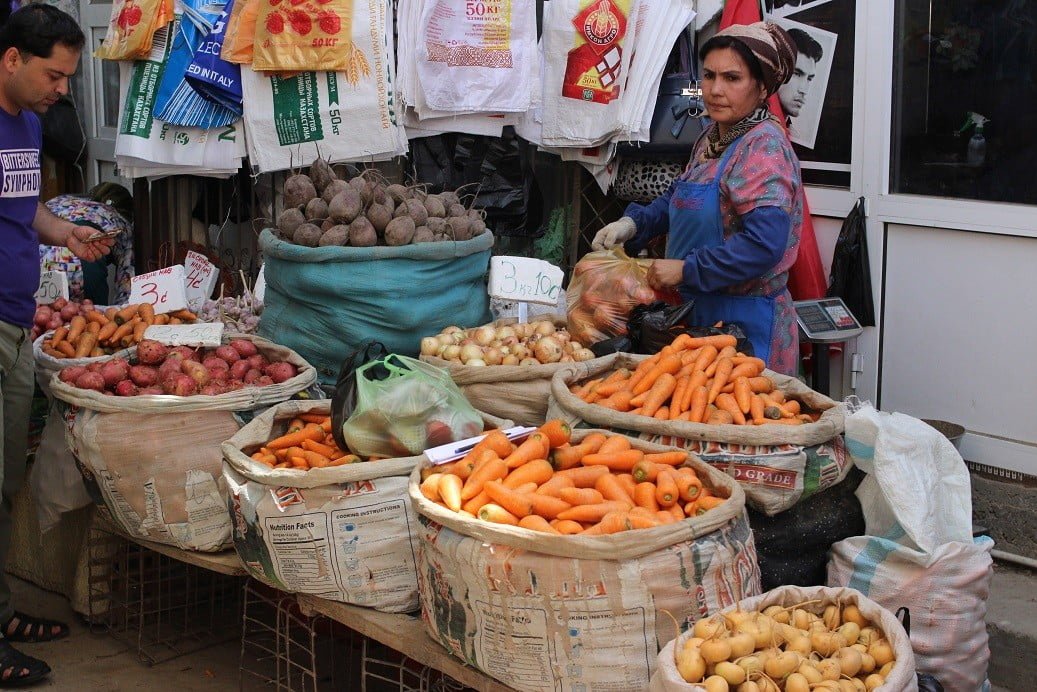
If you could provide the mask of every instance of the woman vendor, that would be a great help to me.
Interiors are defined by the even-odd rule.
[[[803,204],[800,164],[781,125],[767,110],[766,99],[791,77],[796,58],[795,44],[784,30],[773,23],[761,22],[750,25],[734,25],[720,32],[705,43],[699,53],[703,64],[701,87],[711,123],[694,147],[691,161],[666,194],[647,205],[631,204],[621,219],[602,228],[594,238],[593,249],[604,249],[623,242],[631,255],[643,249],[653,237],[667,234],[665,259],[652,262],[647,281],[656,289],[677,288],[684,299],[694,301],[693,318],[695,325],[711,325],[719,321],[737,323],[744,329],[756,353],[774,371],[795,375],[798,368],[798,335],[792,299],[786,287],[787,274],[798,253]]]

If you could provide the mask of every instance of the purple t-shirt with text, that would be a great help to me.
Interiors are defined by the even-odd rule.
[[[0,321],[27,328],[31,328],[35,307],[35,294],[40,281],[39,243],[36,231],[32,228],[40,193],[40,151],[42,140],[40,120],[35,113],[23,109],[19,115],[13,116],[0,107],[0,277]]]

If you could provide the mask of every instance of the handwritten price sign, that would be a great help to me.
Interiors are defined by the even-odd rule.
[[[541,260],[521,257],[497,256],[491,258],[489,280],[489,296],[503,300],[549,305],[557,305],[562,286],[563,272],[559,268]]]
[[[205,323],[186,325],[160,325],[150,326],[145,330],[144,337],[170,346],[217,347],[221,345],[224,328],[223,322],[209,324]]]
[[[185,260],[185,288],[187,300],[191,309],[196,312],[201,309],[202,305],[211,295],[219,274],[218,268],[214,265],[202,254],[192,251],[188,251]]]
[[[187,302],[185,284],[185,269],[183,265],[175,265],[160,270],[133,277],[131,287],[130,304],[147,303],[153,306],[156,314],[162,314],[187,308]]]
[[[266,286],[265,273],[265,265],[262,265],[259,270],[258,275],[253,290],[253,295],[255,299],[261,303],[264,302]]]
[[[48,305],[53,303],[59,298],[69,299],[69,285],[67,275],[61,271],[48,271],[42,272],[39,287],[35,295],[35,300],[38,305]]]

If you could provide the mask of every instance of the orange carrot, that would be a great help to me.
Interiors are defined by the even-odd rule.
[[[543,494],[531,493],[525,496],[529,500],[533,513],[548,519],[553,519],[557,517],[559,513],[571,508],[570,504],[558,498]]]
[[[593,392],[601,398],[607,398],[624,389],[626,381],[625,379],[619,379],[609,382],[601,381],[593,388]]]
[[[749,378],[750,387],[753,392],[758,394],[771,392],[774,388],[773,382],[769,377],[763,376],[758,376]]]
[[[593,527],[583,532],[584,535],[612,534],[627,530],[629,527],[627,522],[629,513],[620,511],[614,511],[607,514]]]
[[[114,334],[118,327],[118,326],[114,321],[110,321],[101,327],[98,333],[98,341],[104,343],[110,343],[112,335]],[[58,335],[56,331],[54,338],[57,339]]]
[[[751,405],[752,393],[749,384],[748,378],[744,376],[740,376],[734,379],[734,397],[742,414],[749,414]]]
[[[661,464],[657,464],[646,459],[644,459],[636,464],[632,469],[632,476],[636,483],[650,482],[654,483],[658,475],[661,471],[671,467]]]
[[[659,510],[653,514],[653,518],[661,525],[675,523],[676,519],[669,510]]]
[[[656,500],[659,505],[664,508],[670,508],[679,498],[679,492],[673,474],[668,470],[664,470],[659,473],[656,481]]]
[[[271,450],[284,449],[295,446],[300,446],[304,440],[311,440],[317,442],[324,440],[324,435],[321,429],[317,426],[308,426],[306,428],[283,435],[266,443],[266,447]]]
[[[671,402],[669,408],[669,419],[674,420],[683,412],[682,405],[685,391],[689,385],[691,380],[690,375],[685,375],[678,378],[677,384],[671,397]]]
[[[653,528],[663,524],[661,520],[655,517],[649,517],[630,514],[627,518],[627,526],[628,530]]]
[[[733,395],[724,393],[720,393],[717,398],[716,403],[718,409],[730,413],[735,424],[742,425],[746,425],[746,420],[738,404]]]
[[[705,386],[697,386],[692,394],[692,398],[689,410],[690,414],[689,417],[691,422],[703,422],[706,411],[709,393]]]
[[[504,460],[508,468],[516,468],[533,459],[546,458],[550,448],[548,438],[544,435],[535,431],[524,441],[507,457]]]
[[[503,479],[508,473],[508,468],[505,462],[490,450],[485,451],[492,456],[486,462],[476,466],[464,484],[461,495],[461,500],[468,500],[479,494],[488,482]]]
[[[541,494],[554,497],[558,497],[558,493],[562,488],[571,487],[576,487],[572,479],[566,476],[560,475],[554,475],[552,478],[543,484],[537,489],[536,494]]]
[[[468,455],[473,455],[484,449],[488,449],[494,452],[498,456],[503,459],[510,455],[514,447],[512,443],[500,429],[495,429],[488,432],[485,437],[476,444]]]
[[[126,336],[132,335],[135,324],[132,320],[122,322],[112,334],[109,340],[109,343],[116,343]]]
[[[139,304],[132,304],[118,310],[116,313],[114,320],[121,325],[129,321],[138,314]]]
[[[647,416],[654,416],[658,409],[670,399],[676,387],[676,380],[671,373],[663,373],[656,381],[652,388],[651,388],[642,408],[642,415]]]
[[[658,420],[669,420],[669,406],[663,405],[655,411],[652,417]]]
[[[635,489],[634,500],[637,506],[650,510],[651,512],[655,512],[659,510],[659,506],[656,497],[656,487],[654,483],[648,482],[642,482],[637,485]]]
[[[462,505],[461,492],[462,488],[461,479],[453,474],[444,474],[440,480],[438,485],[438,489],[440,496],[447,507],[455,512],[461,509]]]
[[[559,495],[560,499],[572,505],[585,505],[598,504],[606,500],[599,491],[593,488],[566,488],[559,491]],[[605,479],[608,475],[601,477]]]
[[[516,517],[520,518],[532,513],[532,503],[528,495],[522,495],[510,489],[505,487],[498,481],[491,481],[486,484],[485,488],[487,493],[494,502],[502,507]]]
[[[734,348],[737,344],[737,339],[732,335],[725,334],[723,335],[715,335],[693,338],[687,347],[691,348],[707,346],[713,346],[714,348],[721,349],[729,346]]]
[[[80,358],[87,357],[96,345],[96,334],[90,332],[86,332],[80,336],[77,342],[75,354],[75,358]],[[91,324],[96,325],[96,323],[92,323]]]
[[[484,521],[514,526],[518,526],[518,518],[499,505],[490,503],[481,507],[477,515],[478,518]]]
[[[311,468],[323,468],[329,466],[332,461],[324,455],[308,450],[304,450],[303,457]]]
[[[478,495],[463,503],[462,510],[477,515],[480,508],[491,502],[491,498],[484,489]]]
[[[698,498],[701,493],[702,485],[701,481],[697,476],[686,474],[678,474],[675,479],[681,499],[686,502],[691,502]]]
[[[727,411],[717,409],[710,414],[705,422],[710,425],[734,424],[734,420],[732,414]]]
[[[719,351],[716,347],[711,344],[707,344],[702,349],[695,363],[694,370],[700,370],[705,371],[715,360]]]
[[[302,413],[297,416],[297,418],[307,423],[313,423],[319,425],[331,419],[327,414],[311,413]]]
[[[700,514],[717,507],[724,503],[727,499],[714,496],[707,496],[699,499],[696,504],[697,504],[696,513]]]
[[[602,378],[596,378],[587,381],[581,385],[574,385],[570,387],[570,391],[575,395],[582,399],[586,400],[594,387],[603,382]]]
[[[149,325],[143,321],[135,322],[132,332],[132,339],[133,343],[138,343],[143,340],[145,331]]]
[[[530,514],[520,519],[517,526],[531,530],[558,535],[561,535],[559,531],[552,526],[546,519],[536,514]]]
[[[630,441],[625,437],[617,435],[607,438],[594,453],[609,453],[630,450],[631,446]]]
[[[570,520],[559,520],[555,519],[551,524],[555,529],[559,533],[563,535],[575,535],[583,532],[584,528],[580,523]]]
[[[794,399],[789,399],[783,404],[782,408],[784,412],[792,414],[792,416],[798,416],[801,412],[801,407],[799,401]]]
[[[624,512],[629,509],[629,505],[623,502],[607,501],[598,504],[586,505],[579,505],[560,513],[557,518],[565,520],[569,519],[582,522],[599,522],[607,513],[617,511]]]
[[[682,366],[680,356],[676,355],[667,355],[659,360],[658,364],[654,366],[650,372],[633,388],[633,394],[637,395],[652,389],[657,381],[665,374],[672,375],[680,370]]]
[[[604,400],[600,400],[596,402],[599,405],[616,411],[625,412],[631,408],[634,396],[629,390],[624,389],[614,393],[613,395]]]
[[[713,403],[726,383],[733,367],[729,357],[718,361],[718,365],[714,377],[713,383],[708,396],[708,402]]]
[[[604,500],[620,501],[627,502],[632,506],[634,505],[632,495],[630,495],[615,475],[609,474],[599,478],[595,485],[595,490],[601,495]]]
[[[582,488],[593,488],[598,478],[610,472],[608,467],[601,465],[594,466],[583,466],[556,472],[556,476],[564,476],[573,481],[575,487]]]
[[[731,374],[728,380],[733,380],[738,377],[744,377],[749,378],[759,375],[763,368],[758,366],[752,362],[747,362],[739,364],[735,364]]]
[[[560,419],[552,419],[536,430],[548,439],[549,448],[555,448],[570,441],[571,433],[571,427]]]
[[[640,363],[626,383],[626,388],[632,391],[648,373],[657,364],[661,357],[661,352],[651,356]]]
[[[631,499],[632,500],[635,487],[636,487],[636,481],[631,473],[621,473],[614,476],[620,485]]]
[[[330,459],[334,455],[341,451],[329,446],[309,439],[306,439],[302,441],[301,445],[303,449],[321,454]]]
[[[537,485],[545,483],[552,478],[554,474],[554,470],[550,462],[543,459],[537,459],[529,462],[518,468],[513,470],[504,478],[503,483],[506,487],[514,489],[525,483],[533,482]]]
[[[143,321],[150,325],[153,324],[156,316],[153,306],[147,303],[142,303],[138,305],[137,313]]]
[[[715,377],[716,370],[717,370],[723,360],[727,359],[729,360],[737,354],[737,352],[734,347],[725,347],[719,351],[715,360],[706,368],[705,372],[708,377]],[[732,362],[732,368],[734,367]]]
[[[533,482],[528,482],[510,489],[519,494],[531,494],[535,492],[537,488],[537,484]]]
[[[645,455],[645,460],[653,463],[671,466],[677,466],[685,462],[688,458],[688,453],[684,451],[669,451],[665,452],[649,453]]]
[[[599,465],[605,466],[611,470],[624,472],[631,470],[636,463],[644,458],[644,451],[629,449],[628,450],[613,452],[601,452],[584,456],[581,462],[585,467]]]

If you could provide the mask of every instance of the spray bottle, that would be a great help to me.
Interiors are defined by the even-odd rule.
[[[986,140],[983,133],[984,125],[990,120],[977,112],[969,112],[965,122],[956,134],[962,134],[970,128],[975,127],[974,131],[967,145],[966,156],[966,163],[970,166],[979,167],[983,165],[985,161],[986,151]]]

